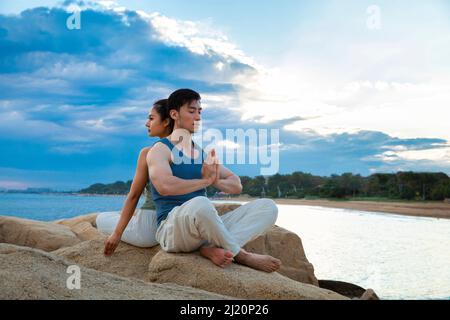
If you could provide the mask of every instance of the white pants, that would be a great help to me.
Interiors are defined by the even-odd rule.
[[[121,240],[132,245],[139,247],[151,247],[157,245],[158,243],[155,238],[157,226],[156,212],[154,210],[138,209],[131,219],[123,233]],[[107,234],[112,234],[114,231],[120,218],[121,211],[115,212],[105,212],[98,214],[96,219],[97,229],[101,232]]]
[[[219,247],[229,250],[236,256],[244,245],[258,236],[274,225],[277,218],[278,212],[276,204],[271,199],[260,199],[250,202],[235,209],[221,216],[218,215],[217,211],[212,203],[208,198],[200,196],[192,199],[179,206],[172,209],[165,220],[162,221],[156,233],[156,239],[160,244],[163,250],[169,252],[192,252],[205,245]]]

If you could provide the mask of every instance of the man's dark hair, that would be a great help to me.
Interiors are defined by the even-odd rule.
[[[175,110],[179,111],[182,106],[187,103],[191,104],[190,103],[195,100],[200,100],[201,98],[199,93],[190,89],[180,89],[175,91],[171,94],[170,95],[168,99],[168,107],[169,115],[171,110]]]

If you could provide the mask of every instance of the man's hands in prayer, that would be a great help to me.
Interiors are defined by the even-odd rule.
[[[208,154],[203,164],[201,174],[202,172],[202,178],[206,180],[210,186],[215,183],[216,183],[219,178],[219,162],[215,152],[215,149],[212,149]]]

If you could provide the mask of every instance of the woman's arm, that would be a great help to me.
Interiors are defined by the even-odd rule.
[[[123,233],[132,217],[136,209],[140,197],[148,182],[148,172],[146,158],[150,147],[141,150],[139,155],[135,175],[130,190],[128,194],[117,225],[114,232],[108,238],[105,243],[104,255],[112,254],[117,247],[119,243]]]

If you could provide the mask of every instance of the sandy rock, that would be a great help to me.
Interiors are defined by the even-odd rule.
[[[4,217],[0,217],[0,242],[41,249],[45,251],[52,251],[60,248],[74,245],[80,242],[76,235],[67,226],[51,223],[18,218],[14,217]]]
[[[270,255],[279,259],[282,261],[282,266],[278,272],[283,275],[294,280],[315,285],[318,286],[318,281],[314,273],[314,266],[307,260],[300,237],[296,235],[296,234],[278,226],[274,226],[262,235],[247,243],[244,247],[245,250],[256,253]]]
[[[373,289],[367,289],[360,298],[360,300],[380,300],[376,293],[375,293]]]
[[[319,279],[319,287],[333,291],[353,299],[358,299],[363,295],[366,290],[363,288],[355,284],[347,282],[341,281],[323,279]]]
[[[56,220],[52,222],[55,223],[63,225],[70,227],[72,227],[82,222],[86,222],[90,223],[93,227],[96,227],[96,218],[98,214],[99,213],[91,213],[93,214],[89,214],[78,216],[73,218]]]
[[[214,203],[214,205],[219,215],[222,215],[237,208],[241,206],[241,204],[226,204],[228,203],[222,204]]]
[[[347,298],[334,292],[311,285],[298,282],[283,276],[278,273],[268,273],[255,270],[235,263],[225,268],[216,267],[212,262],[197,254],[173,254],[160,251],[154,256],[149,265],[149,281],[161,283],[171,282],[186,286],[202,289],[207,291],[245,299],[315,299],[326,300],[335,299],[339,300]]]
[[[35,249],[6,244],[0,244],[0,281],[1,285],[0,300],[13,299],[123,299],[197,299],[201,300],[212,299],[230,299],[227,297],[192,288],[184,287],[174,284],[155,284],[133,279],[129,279],[106,273],[100,272],[80,266],[80,289],[68,289],[67,284],[76,284],[69,278],[74,276],[74,272],[68,273],[68,267],[74,264],[62,258],[50,253]]]
[[[99,239],[104,241],[107,237],[106,235],[100,232],[88,222],[84,221],[74,225],[71,228],[72,232],[74,232],[79,239],[83,241]]]
[[[159,245],[149,248],[140,248],[121,242],[112,255],[107,257],[103,255],[104,245],[104,240],[97,239],[83,242],[71,247],[59,249],[51,253],[53,253],[77,264],[100,271],[112,273],[118,275],[138,279],[147,280],[148,266],[152,258],[160,249]]]
[[[279,259],[282,261],[282,266],[278,272],[283,275],[294,280],[318,286],[318,280],[315,275],[313,266],[306,257],[300,237],[294,233],[277,226],[274,226],[264,234],[249,242],[244,247],[244,249],[251,252],[270,255]],[[241,204],[215,204],[216,209],[220,215],[224,214],[239,207]]]

